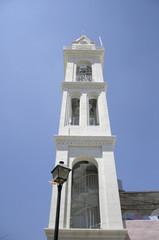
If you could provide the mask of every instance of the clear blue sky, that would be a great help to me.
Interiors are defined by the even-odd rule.
[[[64,81],[63,60],[63,45],[68,44],[80,37],[84,29],[86,36],[99,45],[99,36],[101,36],[106,52],[104,66],[104,78],[108,85],[107,95],[112,133],[117,136],[115,155],[118,178],[123,179],[124,190],[159,190],[158,179],[159,159],[158,152],[159,146],[158,142],[159,128],[159,0],[82,0],[78,1],[32,0],[0,0],[0,107],[1,111],[0,118],[0,165],[0,239],[4,236],[6,240],[35,240],[46,239],[43,228],[48,226],[51,195],[51,187],[48,182],[51,178],[50,171],[54,167],[55,151],[53,135],[58,133],[58,129],[61,104],[61,81]]]

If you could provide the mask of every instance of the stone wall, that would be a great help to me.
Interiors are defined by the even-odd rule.
[[[141,216],[159,216],[159,191],[151,191],[133,192],[119,191],[122,214],[122,215],[124,219],[126,215],[133,216],[138,215],[139,219],[141,214]]]

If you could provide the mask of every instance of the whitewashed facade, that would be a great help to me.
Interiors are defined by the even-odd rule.
[[[62,104],[59,131],[58,135],[54,135],[56,150],[56,165],[61,161],[72,169],[67,182],[63,185],[61,201],[59,228],[59,239],[63,240],[72,239],[92,239],[96,240],[103,239],[111,239],[118,240],[125,239],[126,231],[123,227],[120,206],[116,172],[114,158],[114,152],[115,136],[112,136],[110,126],[106,96],[107,85],[104,81],[103,77],[104,51],[104,46],[97,46],[84,35],[83,35],[69,46],[64,46],[64,64],[65,80],[62,84]],[[50,213],[49,226],[45,230],[48,240],[52,240],[54,232],[56,211],[57,191],[57,186],[53,187]]]

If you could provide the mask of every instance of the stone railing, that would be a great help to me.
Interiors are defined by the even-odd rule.
[[[88,74],[83,75],[85,74],[81,75],[83,74],[79,74],[77,75],[76,76],[76,81],[81,82],[91,82],[92,80],[92,75],[86,75]]]
[[[63,49],[66,50],[104,50],[104,46],[99,46],[91,45],[87,45],[81,44],[83,45],[78,44],[80,45],[64,45]]]

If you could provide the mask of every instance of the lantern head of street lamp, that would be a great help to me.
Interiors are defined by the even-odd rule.
[[[57,184],[62,184],[66,181],[67,181],[68,176],[70,171],[72,170],[66,166],[63,161],[60,161],[58,165],[56,165],[54,169],[51,171],[54,181],[55,182],[59,183]]]

